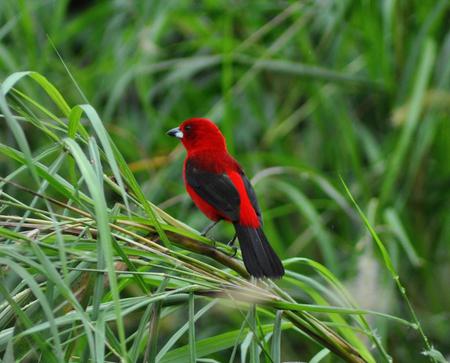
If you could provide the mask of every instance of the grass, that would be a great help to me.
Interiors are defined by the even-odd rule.
[[[444,362],[448,357],[448,284],[450,225],[449,202],[449,88],[450,78],[448,16],[450,2],[331,1],[315,2],[203,2],[94,2],[87,4],[64,1],[6,1],[0,2],[0,254],[0,358],[4,361],[151,361],[166,362],[223,361],[276,362],[295,360],[315,362],[351,361]],[[190,116],[208,116],[217,121],[229,140],[229,147],[252,178],[263,210],[266,234],[283,259],[288,272],[283,281],[252,284],[238,259],[229,258],[230,248],[197,235],[208,221],[191,204],[181,184],[182,150],[164,132]],[[212,238],[225,242],[232,232],[229,226],[219,225]]]

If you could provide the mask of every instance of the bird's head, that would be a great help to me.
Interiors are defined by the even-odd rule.
[[[184,121],[179,127],[172,129],[167,132],[168,135],[176,137],[180,139],[188,152],[198,151],[199,150],[222,151],[226,151],[226,146],[225,139],[218,127],[210,120],[205,118],[192,118]]]

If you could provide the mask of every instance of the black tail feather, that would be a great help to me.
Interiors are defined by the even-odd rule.
[[[279,258],[270,245],[261,227],[257,228],[244,226],[236,223],[234,225],[240,245],[244,264],[248,272],[253,276],[257,278],[261,278],[265,277],[270,278],[281,278],[284,274],[284,268]]]

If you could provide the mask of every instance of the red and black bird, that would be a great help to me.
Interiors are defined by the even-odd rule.
[[[253,187],[238,162],[228,153],[225,139],[217,126],[207,118],[192,118],[185,121],[178,127],[170,130],[166,134],[179,138],[182,142],[187,151],[183,172],[184,181],[187,191],[198,208],[210,219],[215,222],[223,220],[233,223],[240,246],[244,263],[249,274],[257,278],[281,278],[284,274],[284,268],[279,258],[270,245],[262,229],[262,217]]]

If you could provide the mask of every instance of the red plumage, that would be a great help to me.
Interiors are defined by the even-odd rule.
[[[280,260],[269,244],[262,229],[262,220],[260,211],[253,188],[238,162],[229,155],[224,137],[216,125],[208,119],[200,118],[193,118],[185,121],[177,128],[170,130],[167,134],[180,138],[187,151],[187,156],[184,163],[183,176],[187,191],[198,208],[210,219],[214,221],[225,220],[234,224],[240,245],[245,266],[252,276],[259,277],[279,278],[283,276],[284,270]]]

